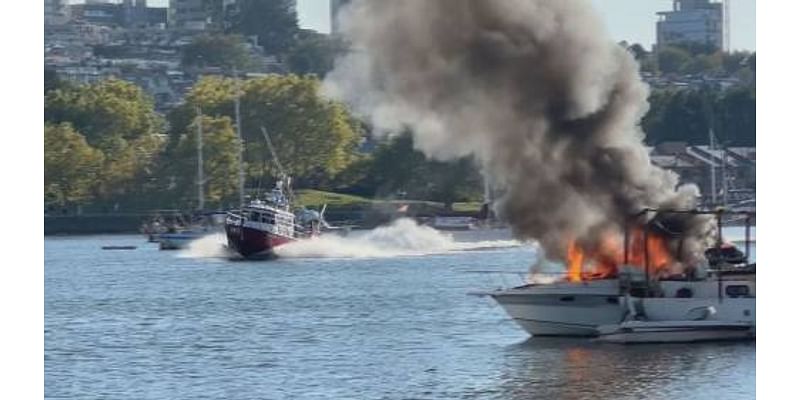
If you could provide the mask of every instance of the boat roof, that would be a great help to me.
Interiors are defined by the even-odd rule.
[[[275,206],[265,202],[252,202],[241,209],[244,211],[255,211],[262,212],[267,211],[275,213],[291,215],[293,216],[294,214],[287,210],[279,208]]]

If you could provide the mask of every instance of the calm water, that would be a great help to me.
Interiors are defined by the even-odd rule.
[[[466,272],[472,270],[524,271],[534,253],[530,248],[481,246],[432,255],[376,258],[294,259],[271,262],[232,262],[221,259],[188,257],[174,252],[161,252],[137,236],[45,238],[45,398],[94,399],[661,399],[755,399],[755,343],[623,347],[577,339],[530,339],[491,300],[467,296],[468,291],[516,283],[513,275],[504,278]],[[138,244],[135,251],[101,251],[101,245]]]

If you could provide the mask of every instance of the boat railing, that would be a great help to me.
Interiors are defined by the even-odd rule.
[[[566,282],[566,272],[542,272],[520,271],[475,270],[462,270],[461,273],[476,274],[481,274],[493,277],[495,282],[501,281],[501,285],[496,285],[498,290],[504,290],[510,288],[519,288],[542,285],[548,285],[559,282]],[[516,277],[512,283],[509,283],[509,277]]]
[[[722,208],[711,210],[689,209],[690,210],[646,208],[631,217],[629,223],[626,223],[624,228],[623,253],[624,264],[628,266],[630,249],[630,234],[631,224],[643,228],[643,242],[648,244],[648,237],[652,228],[650,223],[640,224],[641,218],[647,219],[650,214],[662,215],[677,214],[714,216],[716,220],[716,226],[717,230],[715,246],[712,250],[717,254],[723,254],[723,237],[722,232],[724,220],[734,218],[743,218],[745,222],[745,244],[744,265],[750,266],[751,229],[757,213],[749,211],[735,211]],[[658,277],[651,276],[650,253],[649,245],[645,245],[643,257],[644,261],[644,281],[648,287],[644,297],[648,297],[658,290]],[[718,285],[718,295],[721,301],[723,297],[721,274],[717,273]],[[623,292],[631,289],[630,285],[620,285]],[[716,269],[723,268],[722,263]],[[710,269],[715,267],[709,264]]]

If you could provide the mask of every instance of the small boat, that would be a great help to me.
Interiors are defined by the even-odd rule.
[[[179,250],[187,248],[190,243],[212,233],[221,232],[226,213],[205,211],[205,183],[203,143],[202,112],[198,106],[197,111],[197,204],[198,210],[190,216],[186,216],[182,213],[176,213],[176,216],[167,222],[161,221],[161,225],[155,225],[155,230],[152,225],[148,229],[150,241],[159,242],[159,250]]]
[[[186,249],[190,243],[211,234],[222,232],[222,226],[224,222],[225,214],[218,212],[206,212],[204,213],[198,213],[193,217],[192,221],[184,226],[173,226],[165,232],[160,233],[156,236],[160,250],[179,250]]]
[[[432,227],[438,230],[447,231],[462,231],[474,229],[476,220],[471,217],[438,216],[433,219]]]
[[[102,250],[133,250],[137,249],[137,246],[104,246],[103,245]]]
[[[163,233],[157,236],[160,250],[181,250],[187,248],[190,243],[201,238],[210,232],[194,230],[184,230],[179,232]]]
[[[692,321],[640,321],[632,320],[613,325],[606,325],[598,327],[598,336],[596,340],[605,342],[625,344],[646,343],[685,343],[707,341],[738,340],[755,339],[755,324],[744,322],[708,320]]]

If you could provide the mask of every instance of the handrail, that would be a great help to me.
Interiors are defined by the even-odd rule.
[[[746,211],[735,211],[721,208],[717,210],[701,210],[697,209],[687,210],[667,209],[645,208],[643,210],[632,216],[637,217],[652,212],[660,214],[680,214],[703,215],[730,215],[755,216],[756,212]]]

